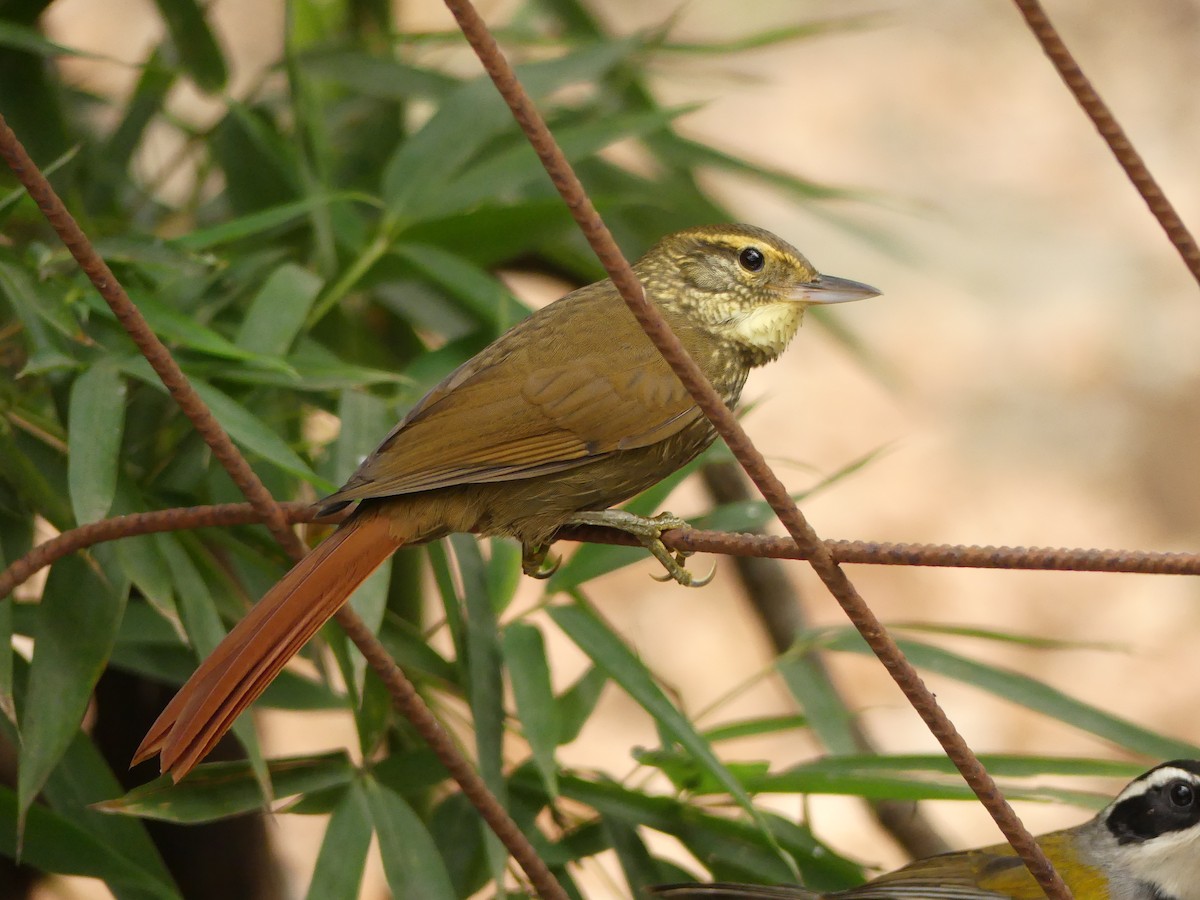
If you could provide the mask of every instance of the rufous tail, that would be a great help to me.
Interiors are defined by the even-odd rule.
[[[177,693],[152,726],[133,757],[134,765],[159,753],[161,770],[179,781],[211,750],[236,719],[266,688],[293,655],[336,613],[354,590],[404,542],[391,534],[388,517],[375,511],[357,513],[288,572],[225,637]]]

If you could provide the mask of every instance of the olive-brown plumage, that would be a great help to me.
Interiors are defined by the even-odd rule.
[[[540,559],[539,551],[558,529],[583,512],[604,510],[633,496],[689,462],[715,439],[712,428],[607,279],[577,290],[531,315],[453,372],[418,403],[339,490],[320,504],[327,513],[358,501],[359,506],[343,525],[278,583],[230,633],[171,701],[138,748],[136,762],[160,752],[162,768],[179,778],[194,766],[305,642],[332,616],[358,584],[398,546],[460,532],[510,536],[522,542],[528,559]],[[750,369],[779,357],[798,328],[806,305],[870,297],[878,292],[858,283],[819,275],[798,251],[772,234],[750,225],[700,227],[666,237],[633,266],[648,295],[729,406],[736,404]]]

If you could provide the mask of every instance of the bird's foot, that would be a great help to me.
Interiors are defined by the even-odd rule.
[[[549,557],[550,544],[522,544],[522,570],[525,575],[541,580],[549,579],[557,572],[561,564],[561,556]]]
[[[660,581],[673,580],[683,586],[702,587],[710,583],[715,575],[716,566],[705,576],[698,578],[685,566],[685,559],[692,554],[682,551],[670,551],[661,540],[662,533],[674,529],[691,527],[685,520],[670,513],[663,513],[653,517],[645,517],[623,510],[609,509],[596,511],[585,511],[574,514],[565,524],[586,525],[614,528],[632,535],[664,566],[666,573],[661,576],[651,576]]]

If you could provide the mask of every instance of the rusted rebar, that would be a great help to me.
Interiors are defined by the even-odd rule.
[[[444,0],[541,161],[588,242],[635,317],[767,501],[798,546],[808,552],[810,564],[916,710],[1039,884],[1052,900],[1070,900],[1071,893],[1046,856],[903,653],[825,547],[762,456],[654,306],[648,302],[636,276],[592,204],[578,178],[484,22],[470,0]]]
[[[1195,280],[1200,284],[1200,248],[1123,128],[1082,70],[1050,19],[1039,0],[1013,0],[1029,28],[1072,95],[1088,117],[1188,268]]]
[[[1169,575],[1200,575],[1200,553],[1112,549],[1024,547],[825,540],[823,544],[836,563],[923,567],[1003,569],[1025,571],[1061,571]],[[191,529],[262,523],[262,515],[246,502],[149,511],[118,516],[71,529],[35,547],[0,572],[0,600],[41,569],[70,554],[104,542],[141,535]],[[669,549],[734,556],[802,560],[809,558],[792,538],[693,529],[667,531],[662,538]],[[625,532],[590,526],[575,526],[559,531],[557,539],[635,546],[638,542]],[[305,502],[280,503],[285,519],[292,524],[317,521],[315,508]],[[344,513],[319,519],[332,524],[340,521]]]

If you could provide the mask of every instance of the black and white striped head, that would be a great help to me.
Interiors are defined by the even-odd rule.
[[[1106,854],[1112,870],[1130,878],[1144,892],[1130,895],[1153,897],[1157,900],[1200,900],[1200,760],[1174,760],[1157,766],[1130,783],[1097,818],[1115,844]]]

